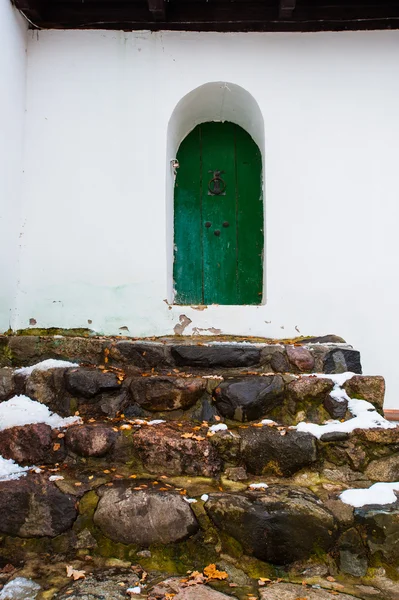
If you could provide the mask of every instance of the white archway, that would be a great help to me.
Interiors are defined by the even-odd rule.
[[[174,177],[172,164],[182,141],[198,124],[211,121],[219,122],[230,121],[240,126],[249,133],[258,146],[262,154],[263,174],[265,173],[265,149],[264,120],[259,105],[253,96],[241,86],[228,82],[207,82],[187,94],[178,102],[169,120],[167,133],[166,180],[166,190],[167,242],[168,300],[171,304],[174,298],[173,281],[173,217]],[[264,262],[264,288],[265,286],[265,260]],[[263,196],[265,204],[265,192],[263,188]],[[265,249],[266,247],[266,230],[265,232]],[[263,295],[265,299],[265,289]]]

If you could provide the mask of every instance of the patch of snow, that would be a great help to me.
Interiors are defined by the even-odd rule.
[[[38,584],[31,580],[27,579],[23,577],[17,577],[5,585],[0,593],[0,600],[34,600],[37,596],[41,588]]]
[[[49,477],[49,481],[52,482],[60,480],[63,480],[64,478],[63,476],[57,475],[53,475]]]
[[[339,402],[350,401],[350,397],[347,395],[346,391],[339,387],[339,386],[335,385],[333,389],[330,393],[329,396]]]
[[[263,419],[261,422],[262,425],[276,424],[276,422],[270,419]]]
[[[384,505],[391,504],[397,501],[398,499],[394,492],[399,492],[399,482],[389,483],[384,483],[380,482],[373,484],[370,488],[364,489],[348,489],[340,494],[340,499],[345,503],[354,507],[361,507],[367,505]]]
[[[26,473],[29,469],[29,467],[23,467],[19,465],[11,459],[6,459],[0,456],[0,481],[5,481],[16,480],[26,475]]]
[[[397,424],[390,422],[380,415],[375,409],[372,404],[364,400],[353,399],[349,399],[348,407],[353,416],[353,418],[343,422],[332,420],[322,425],[303,422],[299,423],[296,427],[296,431],[308,432],[320,439],[323,434],[333,432],[341,432],[350,433],[357,429],[365,429],[380,428],[387,429],[397,427]]]
[[[372,404],[362,399],[351,399],[342,388],[345,382],[352,378],[356,374],[351,372],[339,374],[314,374],[316,377],[329,379],[335,384],[330,396],[338,402],[348,401],[348,409],[354,417],[344,422],[335,420],[331,420],[322,425],[312,423],[302,422],[296,426],[296,430],[310,433],[319,439],[325,433],[339,432],[350,433],[357,429],[363,429],[382,428],[387,429],[397,427],[397,424],[388,421],[377,412]]]
[[[78,367],[79,364],[61,360],[51,359],[47,359],[36,364],[28,367],[24,367],[16,369],[15,373],[27,376],[31,375],[35,370],[44,371],[55,368],[65,368]]]
[[[212,425],[209,429],[209,431],[214,432],[214,433],[219,431],[226,430],[228,429],[227,425],[222,423]]]
[[[310,375],[312,375],[323,379],[329,379],[333,382],[335,386],[340,387],[342,387],[346,382],[347,381],[354,377],[356,374],[352,372],[343,372],[345,373],[335,374],[314,373]]]
[[[157,419],[159,420],[154,420],[147,422],[147,425],[151,425],[149,426],[161,424],[166,422],[165,420]]]
[[[201,496],[201,500],[205,502],[209,499],[209,495],[208,494],[204,494]]]
[[[50,411],[47,406],[31,399],[23,395],[19,395],[14,397],[7,401],[0,403],[0,431],[11,427],[39,423],[45,423],[49,425],[53,428],[61,428],[73,424],[82,422],[81,417],[70,417],[64,418]]]
[[[130,588],[129,587],[126,591],[126,593],[131,594],[129,595],[134,595],[142,593],[141,592],[141,588],[138,586]]]
[[[253,483],[249,485],[249,489],[265,489],[269,487],[268,484],[261,482],[257,483]]]
[[[186,502],[190,504],[193,503],[197,503],[197,500],[192,498],[183,497],[183,498]]]

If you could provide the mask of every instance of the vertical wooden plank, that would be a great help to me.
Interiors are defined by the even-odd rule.
[[[200,129],[198,125],[181,143],[177,156],[179,166],[175,183],[174,202],[174,266],[173,270],[176,304],[203,304],[202,279],[203,275],[202,271],[201,238],[201,180]]]
[[[203,181],[202,198],[203,267],[204,273],[204,304],[237,304],[236,249],[236,189],[235,166],[234,135],[235,126],[231,123],[205,123],[201,125],[202,139],[202,177]],[[225,195],[209,195],[208,190],[209,183],[215,170],[224,171],[221,176],[226,185]],[[211,223],[210,227],[205,226],[206,222]]]
[[[264,227],[262,188],[262,160],[260,151],[250,135],[240,127],[236,126],[236,173],[238,197],[237,224],[237,241],[238,245],[237,266],[237,304],[258,304],[262,302],[263,279]]]

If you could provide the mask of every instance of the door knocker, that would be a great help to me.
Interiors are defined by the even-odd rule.
[[[225,173],[224,171],[216,170],[214,171],[210,170],[209,173],[213,173],[213,178],[209,181],[208,188],[208,195],[212,195],[212,196],[216,195],[220,196],[221,195],[225,195],[226,185],[225,181],[219,176]]]

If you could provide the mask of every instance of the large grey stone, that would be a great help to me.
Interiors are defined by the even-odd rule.
[[[186,366],[206,368],[223,367],[232,368],[252,366],[259,364],[260,360],[260,349],[249,345],[245,346],[235,345],[222,344],[218,345],[207,346],[203,345],[199,346],[193,345],[179,345],[173,346],[171,352],[177,366]]]
[[[0,482],[0,532],[24,538],[41,537],[54,537],[70,529],[77,516],[77,512],[74,498],[61,492],[54,484],[49,482],[45,476],[29,475],[18,480]]]
[[[64,590],[54,597],[58,600],[127,600],[126,590],[140,585],[138,576],[131,571],[126,569],[115,568],[113,569],[107,569],[88,574],[85,579],[80,579],[75,582],[71,581]],[[81,570],[79,566],[76,569]]]
[[[181,578],[171,577],[155,585],[148,593],[148,600],[159,600],[162,598],[173,598],[173,600],[231,600],[232,597],[216,591],[205,585],[200,584],[189,586]]]
[[[217,527],[240,542],[245,552],[267,562],[283,565],[308,558],[315,550],[328,551],[334,544],[337,529],[335,520],[331,512],[327,510],[316,496],[305,489],[289,486],[273,485],[261,492],[250,492],[238,494],[212,493],[205,505],[206,512]]]
[[[75,369],[70,369],[65,373],[66,386],[69,392],[74,395],[81,396],[85,398],[92,398],[102,392],[108,392],[115,391],[120,389],[120,384],[116,374],[112,372],[103,372],[102,370],[93,368],[77,368]]]
[[[64,376],[67,370],[63,368],[54,368],[46,370],[34,370],[31,375],[25,378],[25,391],[27,396],[47,406],[53,411],[63,416],[70,416],[70,399],[66,393],[65,386]]]
[[[188,408],[196,403],[206,390],[207,384],[206,379],[195,377],[182,378],[169,376],[154,376],[152,377],[136,377],[132,379],[130,388],[132,396],[135,402],[143,408],[150,411],[164,411]]]
[[[357,350],[342,348],[335,348],[326,355],[324,359],[324,372],[329,374],[336,373],[341,373],[349,371],[357,374],[361,374],[362,370],[360,358],[360,354]]]
[[[279,375],[272,375],[268,376],[252,376],[229,379],[221,383],[215,390],[215,400],[218,411],[223,415],[229,418],[244,422],[258,419],[263,416],[267,416],[267,414],[282,402],[284,394],[284,379]]]
[[[250,428],[240,431],[241,439],[241,455],[246,467],[249,472],[257,475],[272,474],[283,476],[289,476],[304,467],[313,463],[317,460],[317,451],[316,440],[311,434],[289,430],[283,435],[275,428],[265,426],[261,428]]]
[[[3,588],[0,593],[0,600],[32,600],[36,599],[42,586],[31,580],[24,577],[16,577],[16,578],[8,582]]]
[[[361,596],[354,596],[343,593],[335,592],[333,597],[330,591],[322,589],[317,589],[297,584],[287,583],[275,583],[260,591],[260,600],[332,600],[332,598],[336,598],[336,600],[361,600]]]
[[[355,522],[363,525],[366,532],[366,541],[370,554],[380,553],[388,562],[397,566],[399,565],[399,500],[396,503],[387,505],[367,506],[360,508],[356,508],[354,512],[355,516]]]
[[[160,343],[143,342],[129,341],[127,340],[118,342],[110,348],[110,359],[112,362],[126,364],[138,367],[141,369],[161,368],[170,365],[171,361],[168,350],[168,346]]]
[[[112,488],[106,487],[100,488],[100,499],[94,515],[94,522],[106,536],[116,542],[121,542],[127,544],[134,544],[144,547],[159,543],[164,544],[176,542],[193,535],[199,528],[197,521],[188,503],[178,493],[149,490],[135,490],[131,484],[123,483]]]

